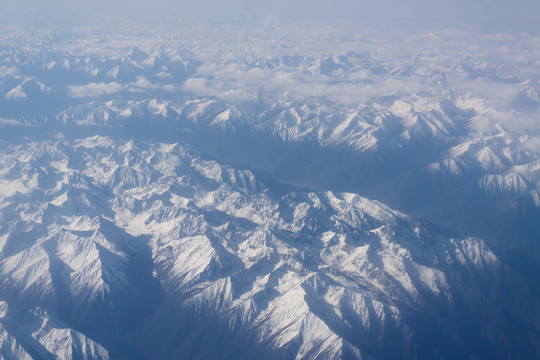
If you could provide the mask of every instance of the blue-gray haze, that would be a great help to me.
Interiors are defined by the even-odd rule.
[[[458,0],[454,1],[434,0],[422,0],[402,1],[396,0],[372,1],[338,0],[334,1],[322,0],[292,0],[231,0],[227,1],[209,0],[185,0],[181,1],[167,0],[134,0],[130,1],[124,0],[109,1],[103,0],[52,0],[48,1],[28,0],[9,1],[3,0],[0,3],[3,18],[20,21],[30,20],[37,15],[64,17],[73,15],[87,17],[133,16],[156,17],[167,15],[206,14],[213,15],[241,15],[253,14],[257,15],[274,14],[296,17],[309,16],[323,17],[340,16],[385,19],[412,19],[434,21],[441,20],[492,21],[532,21],[540,19],[540,2],[536,0],[517,0],[513,1],[495,0]]]

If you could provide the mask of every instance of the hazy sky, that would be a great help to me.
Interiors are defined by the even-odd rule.
[[[162,15],[199,13],[220,14],[274,14],[296,16],[343,16],[385,18],[440,19],[480,20],[485,21],[505,20],[540,19],[540,0],[383,0],[375,1],[357,0],[195,0],[46,0],[0,0],[3,16],[12,19],[30,18],[38,14],[44,16],[74,14],[81,16],[129,15]]]

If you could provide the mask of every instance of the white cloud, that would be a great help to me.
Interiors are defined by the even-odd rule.
[[[344,105],[358,105],[373,98],[398,93],[413,93],[423,87],[418,80],[410,78],[404,79],[396,79],[386,75],[375,75],[364,69],[348,74],[336,74],[344,78],[342,79],[321,74],[314,74],[295,68],[281,70],[254,68],[241,64],[233,63],[231,64],[207,64],[199,69],[199,76],[186,80],[183,89],[201,96],[210,96],[228,100],[239,101],[253,99],[260,93],[273,98],[280,98],[286,93],[292,98],[302,101],[312,98],[318,98]]]
[[[161,71],[163,72],[160,72],[154,75],[157,77],[164,79],[171,79],[173,78],[172,74],[171,74],[167,72]]]
[[[1,118],[0,116],[0,126],[8,125],[17,126],[25,126],[25,124],[21,122],[14,119],[8,118]]]
[[[145,93],[146,91],[157,90],[163,90],[169,92],[173,92],[178,89],[172,85],[164,85],[157,83],[153,83],[144,76],[137,76],[136,81],[125,84],[121,84],[117,82],[103,83],[105,82],[97,83],[90,83],[83,85],[68,85],[67,88],[68,95],[74,98],[97,97],[104,95],[108,95],[120,93],[126,91],[133,93]]]
[[[106,95],[120,92],[124,90],[124,86],[116,82],[104,83],[90,83],[83,85],[67,85],[68,95],[75,98],[94,97],[98,97],[102,95]]]
[[[137,76],[135,82],[128,83],[131,88],[133,88],[145,90],[153,90],[158,89],[162,86],[159,84],[153,83],[150,81],[144,76]]]

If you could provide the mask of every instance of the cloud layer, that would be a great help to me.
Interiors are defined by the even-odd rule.
[[[56,66],[48,67],[51,59],[45,60],[43,71],[72,71],[69,76],[52,78],[73,82],[56,86],[48,80],[42,80],[56,92],[63,92],[77,101],[116,99],[139,100],[143,99],[216,98],[235,104],[247,101],[265,102],[268,106],[283,101],[307,102],[325,107],[336,113],[343,113],[366,105],[387,113],[396,99],[412,105],[417,113],[429,114],[442,101],[450,101],[472,117],[471,128],[475,131],[490,136],[504,129],[522,139],[525,146],[540,151],[537,139],[540,133],[540,37],[529,34],[487,34],[454,30],[420,31],[397,31],[374,29],[352,22],[339,25],[323,25],[316,21],[284,21],[275,17],[216,21],[197,18],[188,19],[165,31],[152,31],[145,27],[118,27],[99,33],[86,34],[87,29],[80,29],[54,45],[65,49]],[[8,78],[2,98],[7,99],[5,95],[30,78],[6,50],[0,68],[0,76]],[[40,37],[29,31],[26,36],[3,35],[10,41],[24,43],[30,48],[47,44],[51,37],[46,31]],[[138,62],[130,56],[133,45],[145,51]],[[38,94],[29,87],[28,99]],[[4,118],[11,118],[13,114],[5,113]],[[23,50],[19,56],[29,56]],[[69,67],[62,67],[67,60]]]

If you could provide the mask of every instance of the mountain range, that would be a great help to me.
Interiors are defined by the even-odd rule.
[[[0,359],[251,359],[255,358],[282,359],[528,359],[540,357],[540,264],[538,255],[540,230],[539,84],[538,68],[528,60],[537,50],[537,39],[530,35],[480,34],[463,41],[459,32],[402,35],[341,33],[338,43],[333,29],[321,30],[317,45],[290,28],[310,29],[309,24],[277,25],[268,18],[249,32],[240,32],[234,24],[215,24],[207,29],[188,25],[179,32],[138,35],[95,33],[83,28],[31,36],[19,29],[0,46]],[[474,45],[477,40],[487,44],[485,49]]]

